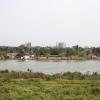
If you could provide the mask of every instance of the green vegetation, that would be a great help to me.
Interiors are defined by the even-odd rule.
[[[7,59],[10,57],[6,54],[13,53],[15,53],[16,57],[15,55],[16,58],[19,57],[26,55],[35,55],[35,57],[39,57],[43,56],[47,57],[47,58],[51,56],[66,57],[76,56],[77,57],[81,57],[85,58],[89,56],[94,55],[98,57],[100,57],[100,47],[96,48],[94,47],[88,48],[90,47],[84,48],[83,48],[77,45],[70,48],[70,47],[63,48],[49,47],[33,47],[30,49],[26,48],[26,47],[22,45],[18,47],[11,47],[1,46],[0,49],[0,59]]]
[[[69,72],[64,73],[60,73],[53,75],[46,75],[42,73],[35,73],[31,72],[28,68],[28,71],[26,72],[14,72],[16,71],[9,72],[8,70],[0,71],[0,100],[100,100],[100,74],[99,74],[96,72],[92,74],[86,73],[87,74],[82,74],[78,72],[71,73]]]

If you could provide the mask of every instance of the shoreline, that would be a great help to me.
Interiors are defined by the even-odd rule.
[[[75,56],[67,57],[47,57],[43,56],[45,57],[37,57],[26,59],[16,59],[19,60],[42,60],[40,61],[45,60],[47,61],[48,60],[55,60],[53,61],[58,60],[58,61],[63,60],[100,60],[100,57],[79,57]]]
[[[50,58],[42,57],[37,57],[39,58],[26,59],[16,59],[18,58],[10,59],[0,59],[0,61],[5,60],[17,60],[24,61],[28,60],[26,61],[30,60],[43,61],[51,61],[49,60],[56,61],[69,61],[73,60],[80,61],[88,61],[89,60],[100,61],[100,58],[91,58],[93,59],[89,58],[80,58],[82,57],[77,58],[73,58],[61,57],[48,57]]]

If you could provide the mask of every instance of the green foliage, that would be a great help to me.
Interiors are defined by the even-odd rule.
[[[84,51],[80,51],[79,53],[78,51],[78,56],[81,57],[86,57],[86,52]]]
[[[79,72],[71,72],[59,73],[51,75],[46,74],[37,72],[33,73],[35,72],[33,72],[29,69],[28,68],[27,72],[19,72],[11,71],[11,72],[6,69],[7,70],[1,70],[0,73],[0,78],[8,78],[13,79],[14,78],[18,79],[23,78],[24,79],[39,78],[44,79],[48,81],[51,80],[61,79],[72,80],[100,80],[100,74],[96,72],[92,73],[94,74],[88,74],[90,73],[83,74]]]
[[[63,48],[48,47],[32,47],[31,49],[27,49],[24,45],[22,45],[18,47],[13,47],[1,46],[0,49],[0,58],[3,59],[8,59],[7,56],[8,53],[16,53],[18,57],[30,54],[32,55],[33,54],[37,57],[42,56],[46,56],[48,58],[50,56],[56,55],[58,56],[62,56],[60,57],[65,56],[69,57],[74,56],[85,57],[89,55],[89,54],[93,54],[97,56],[100,56],[100,47],[94,48],[96,47],[91,48],[87,47],[89,48],[83,48],[77,45],[70,48],[71,47]]]
[[[61,57],[65,57],[66,54],[64,53],[60,53],[59,56]]]
[[[68,72],[64,73],[60,73],[52,75],[48,75],[41,73],[35,73],[31,72],[28,68],[28,71],[26,72],[19,72],[11,71],[11,72],[7,70],[1,71],[0,72],[0,100],[100,100],[100,74],[99,74],[96,72],[95,72],[92,74],[82,74],[78,72],[72,72],[74,73]]]
[[[67,79],[61,80],[63,79],[47,81],[43,79],[31,78],[33,79],[10,79],[10,81],[8,81],[4,79],[0,80],[0,100],[100,100],[100,80],[94,82],[93,80],[65,80]]]

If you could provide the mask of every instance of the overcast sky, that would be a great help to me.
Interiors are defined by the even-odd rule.
[[[16,46],[28,41],[32,42],[33,47],[34,46],[36,45],[45,46],[49,45],[52,46],[56,44],[56,42],[66,42],[67,46],[72,46],[78,44],[82,46],[100,46],[100,0],[0,0],[0,45],[3,45]]]

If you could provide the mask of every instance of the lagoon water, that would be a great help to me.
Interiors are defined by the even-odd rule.
[[[92,60],[79,61],[77,60],[78,61],[74,60],[60,61],[36,61],[34,60],[26,61],[10,60],[1,60],[0,63],[0,70],[9,69],[7,70],[13,71],[11,70],[18,71],[27,71],[27,69],[30,69],[34,72],[42,72],[48,74],[53,74],[62,72],[66,72],[70,71],[71,72],[75,72],[75,71],[84,73],[89,71],[89,72],[93,73],[91,72],[99,72],[100,74],[100,61]]]

